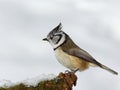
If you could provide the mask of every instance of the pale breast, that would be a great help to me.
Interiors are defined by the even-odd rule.
[[[55,55],[58,61],[63,65],[68,68],[72,70],[74,70],[78,68],[80,69],[78,70],[82,70],[80,71],[87,69],[89,65],[89,63],[77,57],[73,56],[70,55],[66,53],[60,48],[59,48],[55,50]]]

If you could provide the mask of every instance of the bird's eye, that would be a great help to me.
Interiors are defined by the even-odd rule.
[[[50,36],[50,39],[53,39],[53,36]]]

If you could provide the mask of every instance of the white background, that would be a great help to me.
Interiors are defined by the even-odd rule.
[[[43,74],[53,74],[57,75],[59,72],[63,72],[67,69],[59,64],[55,58],[52,48],[47,42],[43,42],[42,39],[56,26],[62,21],[63,27],[63,31],[70,35],[77,45],[89,52],[90,54],[100,62],[110,67],[119,72],[120,72],[120,0],[0,0],[0,80],[7,79],[5,80],[10,80],[13,82],[17,82]],[[116,76],[106,71],[99,68],[90,68],[89,70],[82,72],[77,72],[78,80],[77,85],[73,90],[120,90],[120,75]]]

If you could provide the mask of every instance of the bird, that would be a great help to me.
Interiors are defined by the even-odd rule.
[[[115,71],[108,67],[104,65],[99,62],[94,58],[86,51],[84,50],[74,43],[74,42],[70,37],[69,35],[65,33],[62,29],[62,23],[58,23],[60,24],[58,25],[49,32],[46,38],[42,39],[45,41],[48,41],[51,45],[53,48],[56,58],[60,64],[61,64],[65,67],[69,69],[74,72],[78,71],[82,71],[86,70],[90,67],[92,66],[99,67],[106,70],[115,75],[118,75],[118,72]]]

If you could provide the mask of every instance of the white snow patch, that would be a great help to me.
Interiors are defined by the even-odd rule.
[[[5,88],[15,85],[9,80],[4,80],[6,79],[0,81],[0,87],[5,87]]]
[[[46,80],[50,80],[55,78],[56,76],[52,74],[47,74],[49,75],[43,74],[42,75],[29,79],[29,78],[23,81],[22,83],[27,86],[35,86],[40,82]]]
[[[41,75],[33,78],[29,78],[23,81],[14,83],[9,80],[1,80],[0,83],[0,87],[7,88],[11,87],[12,86],[19,85],[21,83],[29,87],[30,86],[34,86],[34,87],[38,85],[38,83],[42,81],[54,79],[56,76],[54,74],[50,74],[46,75],[47,74],[43,74]]]

